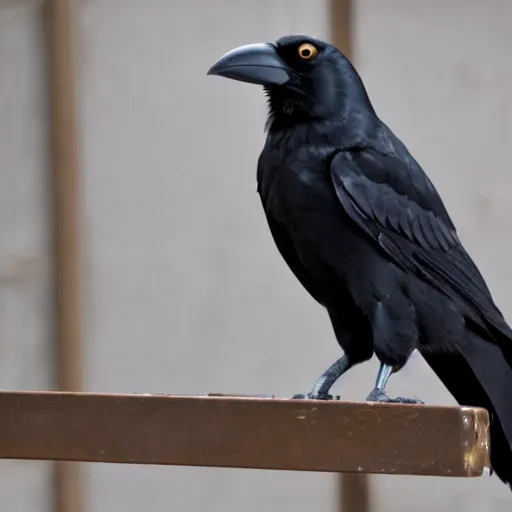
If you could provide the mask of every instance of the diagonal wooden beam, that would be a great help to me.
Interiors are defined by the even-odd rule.
[[[472,408],[277,399],[229,397],[194,397],[163,395],[106,395],[79,393],[25,392],[0,392],[0,458],[224,467],[337,472],[405,474],[468,477],[480,476],[489,465],[488,440],[488,413],[482,409]]]
[[[47,44],[49,71],[49,89],[51,104],[51,135],[52,177],[54,216],[54,254],[57,337],[57,388],[61,390],[77,391],[82,389],[83,374],[82,363],[82,286],[81,263],[82,252],[80,230],[81,198],[78,150],[77,117],[75,82],[75,0],[46,0]],[[55,466],[55,512],[81,512],[83,508],[81,473],[78,464],[60,463]]]

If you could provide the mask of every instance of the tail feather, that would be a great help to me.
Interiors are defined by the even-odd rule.
[[[424,354],[425,359],[430,366],[460,405],[482,407],[488,410],[491,418],[490,436],[491,440],[491,463],[494,471],[500,479],[512,488],[512,363],[508,360],[498,346],[484,339],[475,333],[468,331],[467,342],[459,348],[459,353],[447,354]]]

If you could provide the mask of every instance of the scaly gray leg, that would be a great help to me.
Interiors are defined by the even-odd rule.
[[[420,400],[410,398],[398,397],[393,399],[387,396],[385,390],[390,377],[393,372],[393,366],[381,363],[377,377],[375,387],[365,401],[376,402],[398,403],[407,404],[425,404]]]
[[[344,355],[330,366],[317,380],[311,391],[307,395],[301,394],[297,394],[292,397],[292,399],[311,399],[332,400],[333,396],[328,393],[333,385],[352,365],[346,355]]]

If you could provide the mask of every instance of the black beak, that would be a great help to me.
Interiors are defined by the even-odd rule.
[[[290,78],[290,70],[284,61],[279,57],[274,46],[270,44],[252,44],[239,47],[223,55],[210,69],[207,74],[210,75],[217,75],[244,82],[262,85],[284,85]]]

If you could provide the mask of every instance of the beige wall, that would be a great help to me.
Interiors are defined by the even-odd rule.
[[[328,1],[282,0],[79,0],[79,82],[85,199],[87,386],[90,391],[200,393],[212,391],[287,395],[308,389],[319,372],[339,355],[326,315],[300,287],[273,246],[255,189],[255,165],[264,137],[265,99],[257,87],[205,76],[209,64],[233,46],[299,32],[329,38]],[[438,0],[427,2],[360,0],[356,2],[355,58],[378,112],[407,144],[437,184],[459,228],[460,234],[488,281],[503,312],[512,311],[512,297],[507,262],[512,249],[508,199],[508,146],[511,140],[512,40],[512,6],[505,0],[478,1]],[[7,388],[47,388],[51,386],[51,310],[46,91],[39,1],[0,1],[0,340],[0,386]],[[335,476],[322,474],[104,465],[88,465],[87,470],[88,510],[215,511],[335,511]],[[509,511],[509,494],[496,478],[470,481],[428,478],[379,476],[370,478],[377,511]],[[0,498],[12,511],[50,511],[48,464],[0,462]],[[416,395],[433,404],[454,402],[417,356],[391,384],[391,392]],[[348,399],[363,399],[372,386],[377,364],[373,361],[352,371],[335,389]]]

